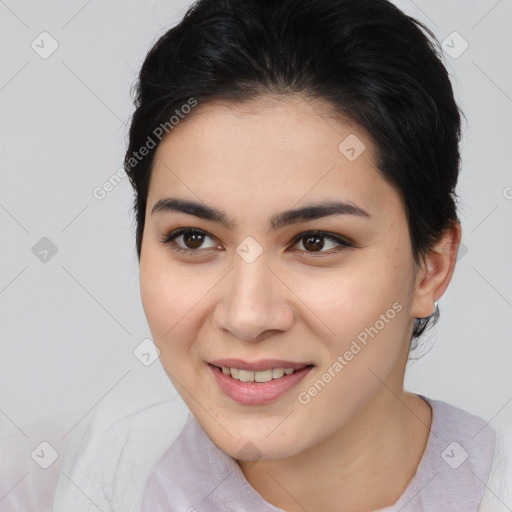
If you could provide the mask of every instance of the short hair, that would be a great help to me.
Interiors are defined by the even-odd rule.
[[[365,128],[376,148],[378,170],[399,192],[405,206],[414,260],[417,264],[428,254],[454,220],[458,222],[455,191],[460,163],[461,112],[457,106],[438,40],[424,24],[407,15],[387,0],[199,0],[191,5],[180,22],[161,36],[147,54],[133,90],[135,109],[131,122],[124,168],[135,191],[136,247],[140,259],[148,191],[155,152],[163,132],[172,133],[171,118],[193,99],[201,105],[213,100],[241,103],[269,95],[295,95],[327,101],[337,114]],[[430,324],[438,322],[439,312],[437,307],[430,317],[416,319],[412,338],[418,338]],[[146,147],[144,158],[133,158],[141,147]],[[193,109],[184,120],[195,114]]]

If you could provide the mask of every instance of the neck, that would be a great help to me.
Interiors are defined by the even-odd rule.
[[[373,510],[390,506],[398,500],[413,477],[424,452],[430,430],[432,417],[430,406],[418,396],[404,391],[391,392],[389,388],[383,386],[351,421],[321,443],[297,455],[284,459],[259,461],[251,466],[239,460],[240,467],[251,486],[268,502],[287,511],[320,510],[327,512],[349,512]]]

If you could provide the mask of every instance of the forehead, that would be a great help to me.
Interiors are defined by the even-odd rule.
[[[160,143],[154,159],[148,202],[148,207],[166,194],[204,200],[216,205],[230,203],[239,211],[248,211],[248,202],[255,207],[278,210],[296,203],[330,199],[352,201],[373,214],[400,207],[401,199],[396,189],[387,182],[376,167],[376,150],[368,133],[360,126],[346,119],[335,117],[331,108],[325,103],[297,97],[280,98],[267,97],[241,104],[214,102],[197,106],[192,115],[177,126]]]

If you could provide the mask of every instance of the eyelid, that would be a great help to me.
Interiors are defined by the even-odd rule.
[[[353,247],[357,247],[355,243],[347,238],[332,232],[320,230],[308,230],[298,234],[292,241],[293,246],[300,240],[309,236],[313,236],[317,235],[322,237],[328,240],[334,241],[340,245],[348,248]],[[329,251],[321,251],[317,254],[325,253],[323,254],[329,254]],[[315,254],[314,252],[302,251],[308,254]]]

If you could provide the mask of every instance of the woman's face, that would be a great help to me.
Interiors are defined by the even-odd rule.
[[[413,261],[406,215],[400,195],[376,170],[374,149],[368,136],[359,126],[332,119],[321,112],[327,105],[290,96],[285,100],[268,98],[231,106],[213,103],[199,107],[161,142],[155,157],[148,198],[140,264],[140,279],[143,307],[164,368],[190,410],[215,443],[232,457],[276,459],[297,454],[328,439],[362,413],[371,414],[401,391],[414,318],[428,316],[432,311],[416,297],[419,279]],[[327,212],[312,208],[299,215],[287,212],[342,202],[350,206]],[[168,198],[198,205],[185,212]],[[184,228],[198,233],[183,232],[164,243],[169,234]],[[283,373],[286,368],[295,368],[294,374]],[[263,382],[249,382],[253,377]]]

